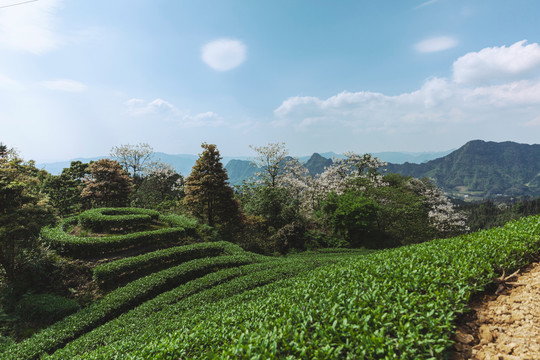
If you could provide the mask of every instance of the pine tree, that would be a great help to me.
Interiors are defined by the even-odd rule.
[[[228,182],[228,176],[221,161],[221,157],[216,145],[204,143],[200,146],[204,149],[193,168],[191,173],[187,178],[185,182],[185,191],[186,195],[184,199],[185,204],[195,216],[211,226],[220,225],[227,227],[233,226],[239,224],[240,212],[238,204],[234,198],[234,193]]]

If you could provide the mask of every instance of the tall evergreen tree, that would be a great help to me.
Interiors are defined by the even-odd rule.
[[[203,143],[201,146],[203,150],[195,164],[185,182],[185,196],[184,201],[186,205],[195,216],[211,226],[218,225],[230,226],[239,223],[240,216],[240,212],[238,204],[234,198],[234,193],[228,182],[228,177],[221,161],[221,157],[216,145]]]

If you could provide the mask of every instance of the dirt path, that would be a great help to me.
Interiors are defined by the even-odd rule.
[[[511,281],[517,285],[511,285],[499,295],[485,295],[473,302],[471,306],[472,310],[457,328],[454,359],[501,360],[540,360],[540,262],[536,262],[522,271],[521,275]]]

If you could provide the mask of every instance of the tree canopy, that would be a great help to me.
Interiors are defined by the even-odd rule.
[[[90,164],[89,168],[90,174],[89,178],[84,181],[84,187],[81,193],[81,196],[87,207],[116,207],[128,205],[129,197],[133,189],[133,184],[132,180],[126,172],[118,162],[110,159],[102,159]]]
[[[221,161],[222,159],[216,145],[203,143],[201,146],[203,150],[192,169],[191,174],[186,178],[185,185],[185,196],[184,201],[186,205],[195,216],[211,226],[218,224],[226,224],[232,222],[237,221],[239,214],[239,206],[235,199],[233,190],[228,183],[228,177]]]
[[[39,192],[40,186],[37,175],[39,171],[32,162],[25,163],[13,150],[5,146],[1,149],[0,159],[0,262],[8,282],[17,279],[17,271],[23,261],[22,257],[25,251],[35,246],[35,241],[40,231],[41,227],[55,220],[53,209],[48,203],[47,198]]]

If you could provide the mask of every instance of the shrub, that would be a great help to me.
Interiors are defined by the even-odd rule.
[[[223,254],[230,255],[243,252],[241,248],[230,243],[224,242],[216,242],[214,243],[205,243],[174,247],[160,250],[133,257],[124,258],[114,261],[96,266],[93,271],[93,278],[103,287],[109,287],[114,284],[117,284],[127,277],[132,279],[146,275],[159,270],[191,260],[206,257],[211,257]]]
[[[79,237],[65,233],[62,224],[55,227],[46,227],[42,229],[41,236],[45,243],[49,245],[60,253],[71,256],[78,257],[87,257],[99,255],[133,247],[144,246],[158,243],[163,245],[177,242],[186,234],[186,230],[182,228],[169,228],[150,231],[146,231],[123,235],[117,235],[102,237]]]
[[[35,294],[33,295],[24,296],[19,302],[16,308],[17,315],[23,320],[31,322],[37,322],[41,324],[51,324],[77,311],[80,307],[78,303],[74,300],[51,294]]]
[[[149,226],[153,220],[157,220],[159,216],[158,212],[154,210],[135,208],[99,208],[85,211],[78,216],[79,221],[82,227],[97,233],[102,232],[110,232],[122,230],[128,230],[139,229],[146,226]]]
[[[76,217],[70,217],[55,227],[46,227],[42,229],[41,234],[43,241],[60,253],[76,257],[87,257],[100,255],[129,248],[157,244],[165,246],[176,243],[177,244],[193,241],[193,237],[197,237],[197,221],[178,215],[161,216],[155,211],[146,209],[124,208],[103,208],[88,211]],[[99,222],[105,218],[112,218],[105,227],[115,228],[132,222],[136,223],[138,218],[133,216],[141,216],[148,217],[153,220],[158,219],[171,227],[157,230],[143,231],[122,235],[118,235],[89,237],[77,236],[67,233],[69,227],[80,223],[99,228]],[[134,215],[120,215],[130,212],[138,212]],[[103,214],[121,214],[108,216]]]
[[[173,331],[163,332],[159,326],[151,326],[135,338],[128,337],[85,356],[95,358],[111,358],[120,354],[124,357],[141,359],[212,358],[228,359],[249,358],[290,358],[445,359],[451,346],[457,314],[465,312],[471,294],[487,287],[502,268],[512,271],[531,262],[538,253],[540,242],[540,216],[509,223],[503,228],[450,239],[440,239],[426,243],[377,252],[364,256],[348,259],[331,266],[321,267],[309,273],[269,285],[174,317],[168,328]]]
[[[107,294],[104,298],[73,314],[39,332],[30,338],[9,348],[1,355],[3,359],[34,359],[45,353],[50,353],[74,339],[89,331],[117,317],[121,314],[137,306],[161,293],[220,269],[234,267],[252,263],[254,259],[247,255],[232,255],[213,258],[197,259],[150,275],[132,282]]]

